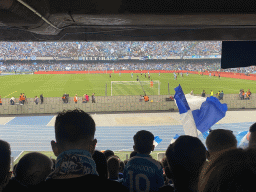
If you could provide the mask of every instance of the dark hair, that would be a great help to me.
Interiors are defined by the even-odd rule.
[[[111,156],[107,161],[108,173],[109,175],[117,173],[115,174],[118,174],[120,166],[120,164],[119,159],[115,156]]]
[[[237,147],[237,141],[235,135],[231,132],[233,131],[222,129],[217,129],[209,132],[209,134],[206,139],[206,146],[209,152],[216,152],[233,147]]]
[[[202,142],[198,138],[186,135],[182,135],[172,144],[169,145],[166,151],[166,156],[168,164],[172,172],[174,184],[177,186],[186,188],[188,184],[188,181],[197,179],[199,175],[201,167],[206,160],[206,151],[205,147]]]
[[[154,136],[151,132],[144,130],[140,130],[142,131],[139,131],[135,134],[133,138],[134,140],[135,147],[135,151],[137,151],[139,153],[143,154],[150,153],[152,150],[154,138]]]
[[[52,170],[51,169],[53,164],[52,160],[45,155],[38,152],[31,152],[29,153],[24,155],[19,161],[16,168],[15,173],[15,179],[16,179],[24,185],[29,186],[38,184],[46,179],[46,177],[50,174]]]
[[[81,140],[88,139],[92,139],[94,136],[96,130],[95,123],[93,119],[90,115],[79,109],[74,109],[76,110],[70,110],[61,112],[57,115],[55,123],[55,132],[56,140],[58,143],[65,144],[71,143],[73,144]]]
[[[0,140],[0,158],[1,156],[0,161],[0,184],[4,181],[10,169],[11,155],[11,151],[10,144],[7,142],[3,140]]]
[[[92,156],[92,157],[96,164],[96,169],[100,177],[108,178],[106,177],[108,177],[107,162],[105,155],[101,152],[97,150],[95,150]]]
[[[255,132],[256,130],[256,123],[255,123],[251,125],[249,129],[250,132]]]
[[[239,148],[237,149],[232,149],[225,152],[212,162],[209,165],[204,171],[203,169],[199,179],[198,188],[198,192],[214,192],[216,191],[221,192],[232,192],[249,191],[253,191],[255,186],[254,182],[256,179],[256,153],[255,149],[248,149],[244,150]]]
[[[102,153],[105,155],[106,159],[107,159],[112,156],[114,156],[114,152],[111,150],[106,150]]]

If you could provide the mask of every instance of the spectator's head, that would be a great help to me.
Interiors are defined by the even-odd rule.
[[[101,152],[97,150],[95,150],[92,156],[93,160],[94,160],[96,165],[96,169],[100,177],[108,178],[106,177],[108,177],[107,164],[107,160],[104,154]]]
[[[106,159],[107,159],[112,156],[114,156],[114,152],[111,150],[106,150],[102,153],[105,155]]]
[[[96,129],[95,123],[91,116],[83,111],[79,109],[74,109],[76,110],[70,110],[61,112],[57,115],[55,123],[55,135],[56,141],[51,141],[52,148],[55,155],[56,156],[57,156],[61,153],[67,150],[76,149],[86,150],[92,154],[93,154],[97,141],[94,137],[94,136]]]
[[[109,178],[118,178],[120,166],[120,162],[118,158],[115,156],[111,156],[107,161],[108,177]]]
[[[152,150],[153,152],[154,148],[153,142],[154,140],[154,135],[150,132],[145,130],[141,130],[136,133],[133,138],[134,142],[134,146],[133,147],[136,152],[142,154],[147,154],[149,155]]]
[[[255,123],[251,125],[249,129],[250,136],[249,137],[249,147],[252,148],[256,148],[256,123]]]
[[[51,173],[53,164],[52,160],[46,156],[40,153],[36,152],[32,152],[23,156],[19,161],[16,168],[15,173],[15,179],[19,181],[22,185],[29,186],[37,185],[38,184],[45,180],[47,176]]]
[[[207,155],[208,160],[210,156],[218,153],[223,151],[224,150],[228,150],[233,148],[237,148],[237,141],[235,136],[232,131],[223,129],[217,129],[209,132],[209,134],[206,139]]]
[[[197,189],[198,179],[201,167],[206,160],[206,150],[203,144],[198,138],[186,135],[182,135],[172,144],[170,144],[166,151],[166,156],[168,164],[168,169],[166,173],[167,177],[173,180],[175,188],[182,191],[190,189],[194,190]]]
[[[216,191],[221,192],[227,192],[254,191],[255,185],[254,183],[256,179],[256,153],[255,149],[248,149],[244,150],[239,148],[240,149],[232,149],[224,153],[212,162],[210,163],[208,167],[202,170],[198,184],[198,192],[214,192]]]
[[[0,174],[0,191],[8,184],[9,180],[11,177],[10,167],[11,159],[11,153],[10,144],[8,142],[1,140],[0,141]]]

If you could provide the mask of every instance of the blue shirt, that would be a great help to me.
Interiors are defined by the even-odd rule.
[[[137,155],[131,158],[126,165],[123,172],[123,185],[128,188],[132,191],[158,191],[158,189],[164,185],[163,170],[159,162],[155,160],[151,157],[148,155],[141,154],[137,154]]]

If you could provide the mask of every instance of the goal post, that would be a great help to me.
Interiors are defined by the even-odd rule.
[[[160,82],[159,80],[155,80],[154,82],[153,80],[153,88],[151,85],[151,81],[111,81],[111,96],[126,95],[145,95],[143,94],[152,95],[160,95]]]

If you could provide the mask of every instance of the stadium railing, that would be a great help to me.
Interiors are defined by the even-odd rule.
[[[118,96],[96,97],[96,103],[88,102],[90,103],[82,103],[81,99],[80,97],[77,104],[74,103],[73,99],[67,104],[62,102],[61,98],[44,98],[44,104],[40,104],[36,105],[33,101],[29,104],[21,105],[12,105],[8,102],[4,101],[2,107],[0,104],[0,114],[55,114],[63,110],[71,110],[76,108],[80,108],[86,112],[121,112],[150,111],[179,111],[174,101],[166,101],[166,98],[170,96],[167,95],[162,95],[158,96],[149,96],[149,102],[142,101],[141,103],[139,100],[140,96]],[[230,95],[224,95],[224,100],[221,100],[221,103],[226,103],[229,109],[240,109],[247,108],[249,109],[256,108],[256,100],[253,99],[249,100],[239,100],[239,96],[237,99],[230,99],[234,96]],[[5,98],[6,101],[10,100]]]

